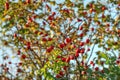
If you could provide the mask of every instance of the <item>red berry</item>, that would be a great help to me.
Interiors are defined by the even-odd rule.
[[[77,53],[76,52],[75,57],[79,57],[79,53]]]
[[[52,41],[52,38],[48,38],[48,41]]]
[[[56,12],[54,12],[53,11],[52,16],[56,15]]]
[[[90,41],[89,39],[86,39],[86,40],[87,45]]]
[[[84,34],[82,33],[78,36],[83,37]]]
[[[26,3],[30,4],[31,2],[31,0],[26,0]]]
[[[92,26],[91,31],[94,31],[94,28]]]
[[[21,66],[22,64],[22,62],[20,62],[19,61],[18,66]]]
[[[67,63],[71,62],[70,61],[70,57],[67,57],[66,60]]]
[[[28,17],[28,23],[34,22],[33,21],[31,17]]]
[[[81,50],[80,48],[80,53],[82,53],[82,55],[85,51],[85,49],[83,47]]]
[[[6,2],[5,5],[5,10],[8,10],[9,8],[9,2]]]
[[[58,55],[57,58],[61,58],[62,57]]]
[[[46,42],[48,40],[46,38],[42,38],[42,41]]]
[[[66,60],[66,58],[62,58],[62,61],[65,62]]]
[[[101,10],[102,8],[102,11],[106,10],[106,7],[104,6],[102,6]]]
[[[17,52],[17,55],[20,55],[21,51],[19,49]]]
[[[51,47],[48,47],[46,51],[49,52],[51,52],[54,48],[54,46],[49,46]]]
[[[12,62],[7,62],[10,64],[12,64]]]
[[[62,76],[65,74],[63,73],[65,72],[61,71],[58,73]]]
[[[66,71],[68,67],[69,66],[65,66],[62,68]]]
[[[82,71],[81,74],[84,75],[87,73],[84,71]]]
[[[90,51],[90,48],[88,48],[87,51]]]
[[[72,55],[68,56],[70,57],[70,60],[72,60],[76,58]]]
[[[78,47],[76,50],[76,53],[80,53],[80,49]]]
[[[95,67],[95,71],[98,71],[100,69],[97,67]]]
[[[61,78],[61,76],[62,75],[58,74],[57,73],[56,78]]]
[[[92,61],[90,61],[90,64],[94,64],[94,62]]]
[[[27,49],[30,49],[31,45],[30,41],[29,43],[28,41],[27,43],[26,46],[27,44]]]
[[[80,46],[84,46],[84,42],[80,42]]]
[[[24,55],[23,53],[21,56],[22,59],[25,59],[26,57],[25,53]]]
[[[119,64],[120,62],[118,59],[116,62],[116,64]]]
[[[65,41],[66,43],[70,43],[71,41],[71,39],[70,38],[66,38]]]
[[[15,34],[14,32],[14,38],[18,37],[17,36],[16,32]]]
[[[81,19],[77,19],[78,22],[81,22],[83,20]]]
[[[58,47],[62,48],[66,45],[63,43],[62,43],[58,45],[60,46]]]
[[[23,71],[19,68],[18,67],[17,72],[21,72]]]
[[[55,18],[53,16],[49,16],[48,19],[49,20],[53,20]]]
[[[81,26],[80,25],[79,30],[82,30],[84,28]]]

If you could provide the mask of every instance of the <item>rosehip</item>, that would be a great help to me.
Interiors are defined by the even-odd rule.
[[[78,36],[83,37],[84,34],[82,33]]]
[[[88,39],[86,39],[86,43],[89,43],[91,41]]]
[[[9,8],[9,2],[6,2],[5,5],[5,10],[8,10]]]
[[[97,67],[95,67],[95,70],[98,71],[100,69]]]
[[[31,0],[26,0],[26,3],[30,4],[31,2]]]
[[[58,73],[62,76],[65,74],[63,73],[65,72],[61,71]]]
[[[26,57],[25,53],[24,55],[23,53],[21,56],[22,59],[25,59]]]
[[[80,42],[80,46],[84,46],[84,42]]]
[[[81,26],[80,25],[79,30],[82,30],[84,28]]]
[[[61,76],[62,75],[58,74],[57,73],[56,78],[60,78]]]
[[[66,58],[62,58],[62,61],[65,62],[66,60]]]
[[[66,38],[65,41],[66,43],[70,43],[71,41],[71,39],[70,38]]]

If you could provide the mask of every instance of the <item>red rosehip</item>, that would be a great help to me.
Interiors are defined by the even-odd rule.
[[[101,10],[102,8],[102,11],[106,10],[106,7],[104,6],[102,6]]]
[[[70,60],[72,60],[76,58],[72,55],[68,56],[70,57]]]
[[[90,48],[88,48],[87,51],[90,51]]]
[[[105,64],[104,63],[104,61],[101,61],[101,65]]]
[[[82,55],[85,51],[85,49],[83,47],[81,50],[80,48],[80,53],[82,53]]]
[[[86,39],[86,40],[87,45],[90,41],[89,39]]]
[[[34,22],[33,21],[33,20],[30,16],[28,19],[28,23]]]
[[[84,71],[82,71],[81,74],[84,75],[87,73]]]
[[[90,65],[95,66],[94,62],[93,64]]]
[[[87,15],[87,12],[85,11],[84,10],[83,15]]]
[[[58,74],[57,73],[56,78],[61,78],[61,76],[62,75]]]
[[[65,72],[61,71],[58,73],[62,76],[65,74],[63,73]]]
[[[85,35],[82,33],[78,36],[83,37]]]
[[[17,52],[17,55],[20,55],[21,51],[19,49]]]
[[[71,39],[70,38],[66,38],[65,41],[66,43],[70,43],[71,41]]]
[[[48,40],[46,38],[42,38],[42,41],[45,42]]]
[[[59,44],[60,49],[61,48],[64,48],[65,44],[63,43]]]
[[[52,16],[56,15],[56,12],[54,12],[53,11]]]
[[[98,71],[100,69],[97,67],[95,67],[95,71]]]
[[[30,41],[29,43],[28,41],[27,43],[26,46],[27,44],[27,49],[30,49],[31,45]]]
[[[67,57],[66,60],[67,63],[71,62],[70,61],[70,57]]]
[[[49,16],[48,19],[49,20],[53,20],[55,18],[53,16]]]
[[[26,3],[30,4],[31,2],[31,0],[26,0]]]
[[[78,22],[81,22],[83,20],[81,19],[77,19]]]
[[[94,64],[94,62],[92,61],[90,61],[90,64]]]
[[[61,58],[62,57],[58,55],[57,58]]]
[[[52,38],[48,38],[48,41],[52,41]]]
[[[84,28],[81,26],[80,25],[79,30],[82,30]]]
[[[94,28],[92,26],[91,31],[94,31]]]
[[[80,42],[80,46],[84,46],[84,42]]]
[[[22,64],[22,62],[20,62],[19,61],[18,66],[21,66]]]
[[[8,10],[9,8],[9,4],[8,0],[5,4],[5,10]]]
[[[80,53],[80,49],[78,47],[76,50],[76,53]]]
[[[7,62],[10,64],[12,64],[12,62]]]
[[[21,72],[23,71],[19,68],[18,67],[17,72]]]
[[[62,61],[65,62],[66,60],[66,58],[62,58]]]
[[[24,55],[23,53],[21,56],[22,59],[25,59],[26,57],[25,53]]]
[[[54,46],[49,46],[51,47],[48,47],[46,51],[49,52],[51,52],[54,48]]]
[[[79,53],[77,53],[76,52],[75,57],[79,57]]]
[[[65,66],[62,68],[66,71],[68,67],[69,66]]]
[[[14,32],[14,38],[18,37],[17,36],[16,32],[15,34]]]
[[[119,64],[120,62],[118,59],[116,62],[116,64]]]

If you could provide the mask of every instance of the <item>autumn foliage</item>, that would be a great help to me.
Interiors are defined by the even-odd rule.
[[[0,2],[0,31],[1,51],[5,47],[10,48],[12,52],[12,58],[6,54],[1,53],[4,61],[0,64],[1,72],[1,76],[11,79],[20,80],[18,79],[27,80],[33,79],[40,80],[120,80],[120,47],[119,49],[120,43],[120,0],[106,0],[104,3],[98,0],[95,0],[91,2],[87,3],[87,1],[81,0],[67,0],[63,1],[53,0],[22,0],[14,1],[4,0]],[[19,60],[16,62],[12,61],[13,58],[17,58]],[[15,69],[10,69],[11,65],[15,67]]]

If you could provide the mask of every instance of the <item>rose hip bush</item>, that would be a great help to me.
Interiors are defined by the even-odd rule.
[[[97,0],[87,3],[87,1],[77,0],[67,0],[63,1],[51,0],[20,0],[16,1],[2,0],[0,3],[0,39],[2,43],[1,46],[6,46],[12,48],[14,57],[21,61],[17,62],[19,63],[14,64],[10,61],[7,63],[2,63],[0,66],[2,69],[2,76],[10,78],[29,80],[29,79],[44,80],[112,80],[119,80],[120,76],[120,47],[119,49],[120,41],[120,4],[120,0],[106,0],[106,3],[101,3],[103,2]],[[9,70],[10,66],[8,65],[14,66],[15,64],[17,71],[13,74],[11,74],[12,70]],[[8,59],[8,56],[2,55],[3,59],[6,60]],[[12,75],[10,76],[7,75]]]

